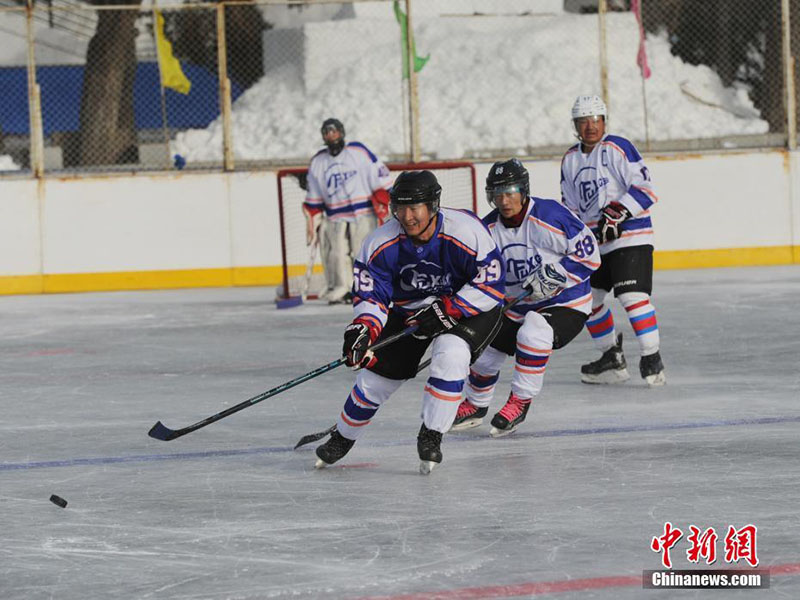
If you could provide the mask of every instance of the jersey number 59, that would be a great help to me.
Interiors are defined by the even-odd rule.
[[[498,281],[501,277],[502,271],[500,262],[495,259],[488,264],[480,268],[477,276],[473,281],[474,284],[492,283]]]
[[[369,271],[362,269],[354,269],[354,287],[356,292],[371,292],[374,288],[374,281]]]

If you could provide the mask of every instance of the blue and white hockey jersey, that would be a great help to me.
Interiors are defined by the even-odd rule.
[[[612,202],[619,202],[631,212],[632,217],[620,224],[620,238],[600,245],[601,255],[623,247],[653,244],[653,232],[649,208],[658,200],[653,190],[648,170],[635,146],[628,140],[619,136],[605,135],[588,155],[581,152],[580,143],[570,148],[563,157],[561,167],[561,184],[562,202],[597,234],[602,209]]]
[[[327,219],[334,221],[342,220],[353,221],[362,215],[373,214],[373,206],[370,199],[373,192],[379,189],[389,189],[391,185],[391,177],[389,169],[365,146],[358,142],[348,142],[337,156],[332,156],[325,147],[312,158],[308,172],[308,187],[304,205],[313,212],[324,208]]]
[[[523,292],[522,284],[529,275],[543,263],[557,263],[567,278],[567,285],[559,294],[535,304],[524,299],[505,313],[513,321],[521,321],[527,312],[551,306],[569,307],[589,315],[591,308],[591,290],[589,279],[591,275],[600,265],[600,256],[597,242],[590,229],[571,212],[556,200],[530,197],[524,218],[519,227],[505,227],[498,211],[494,210],[483,219],[490,231],[501,253],[506,272],[506,294],[513,299]]]
[[[371,233],[365,241],[354,264],[354,317],[369,321],[380,328],[386,323],[389,309],[407,314],[429,305],[439,297],[449,296],[454,307],[467,317],[491,310],[504,302],[504,273],[501,257],[494,240],[480,220],[471,212],[441,207],[433,237],[422,246],[415,246],[405,233],[399,222],[393,219]]]

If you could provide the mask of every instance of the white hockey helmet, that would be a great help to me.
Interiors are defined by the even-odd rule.
[[[603,116],[604,120],[607,120],[607,109],[605,104],[599,96],[595,95],[581,95],[576,98],[571,111],[573,121],[581,117],[598,116]]]

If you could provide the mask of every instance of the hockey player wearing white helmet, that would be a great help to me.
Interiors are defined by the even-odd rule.
[[[319,239],[327,287],[324,296],[332,303],[346,301],[351,297],[352,263],[366,236],[388,217],[390,171],[365,145],[358,142],[345,143],[345,127],[338,119],[330,118],[324,121],[320,130],[325,147],[312,158],[307,176],[307,194],[303,207],[307,222],[307,245],[311,245]]]
[[[653,232],[649,209],[657,200],[647,167],[635,146],[627,138],[608,134],[606,130],[608,117],[606,105],[599,96],[586,95],[577,97],[572,108],[572,121],[579,141],[564,154],[561,166],[561,182],[562,202],[580,217],[594,232],[600,244],[601,266],[591,277],[593,301],[591,314],[586,325],[602,356],[597,360],[580,367],[584,383],[616,383],[630,379],[622,347],[622,335],[616,333],[613,316],[605,300],[611,290],[625,309],[640,346],[640,375],[650,385],[663,385],[666,381],[663,363],[660,354],[660,339],[655,310],[651,302],[653,262]]]

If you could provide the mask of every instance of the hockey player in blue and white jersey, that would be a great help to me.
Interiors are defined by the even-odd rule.
[[[426,349],[432,345],[430,371],[422,398],[422,423],[417,440],[421,473],[426,474],[442,460],[441,445],[442,434],[450,429],[460,404],[464,382],[471,364],[491,340],[499,328],[504,296],[504,270],[497,246],[486,228],[476,216],[469,212],[439,207],[441,190],[435,175],[429,171],[402,172],[392,188],[390,209],[395,217],[368,236],[354,265],[354,321],[345,329],[343,352],[347,364],[359,370],[352,390],[337,421],[336,429],[327,442],[316,449],[318,469],[342,459],[360,437],[380,407],[405,381],[414,377]],[[411,326],[419,327],[412,336],[403,337],[373,354],[368,348],[377,341],[402,331]]]
[[[484,220],[501,252],[506,270],[506,295],[517,298],[525,290],[531,294],[506,310],[499,333],[471,368],[466,389],[466,398],[459,408],[452,430],[456,431],[481,425],[493,396],[501,367],[508,355],[516,357],[509,400],[492,419],[490,435],[497,437],[510,434],[524,421],[532,401],[541,392],[546,367],[553,350],[564,347],[581,331],[589,313],[591,304],[590,276],[601,264],[595,236],[577,217],[557,201],[529,196],[529,173],[518,159],[512,159],[492,165],[486,180],[487,201],[495,208]]]
[[[663,385],[666,381],[663,363],[659,352],[660,340],[655,310],[651,302],[653,271],[653,232],[649,209],[657,201],[648,170],[635,146],[624,137],[606,134],[607,108],[599,96],[579,96],[572,107],[572,119],[579,142],[568,150],[562,160],[561,171],[562,201],[592,229],[600,243],[602,265],[592,276],[593,305],[587,328],[602,356],[598,360],[581,366],[582,380],[586,383],[616,383],[629,379],[622,347],[622,334],[617,335],[611,310],[604,300],[611,290],[625,309],[640,346],[640,375],[650,386]]]
[[[344,124],[331,117],[323,122],[321,132],[325,146],[311,159],[307,179],[307,194],[303,207],[307,228],[307,245],[315,244],[318,231],[327,289],[323,296],[332,303],[348,300],[352,275],[352,263],[366,236],[388,217],[389,189],[391,182],[390,170],[364,145],[358,142],[345,142]]]

